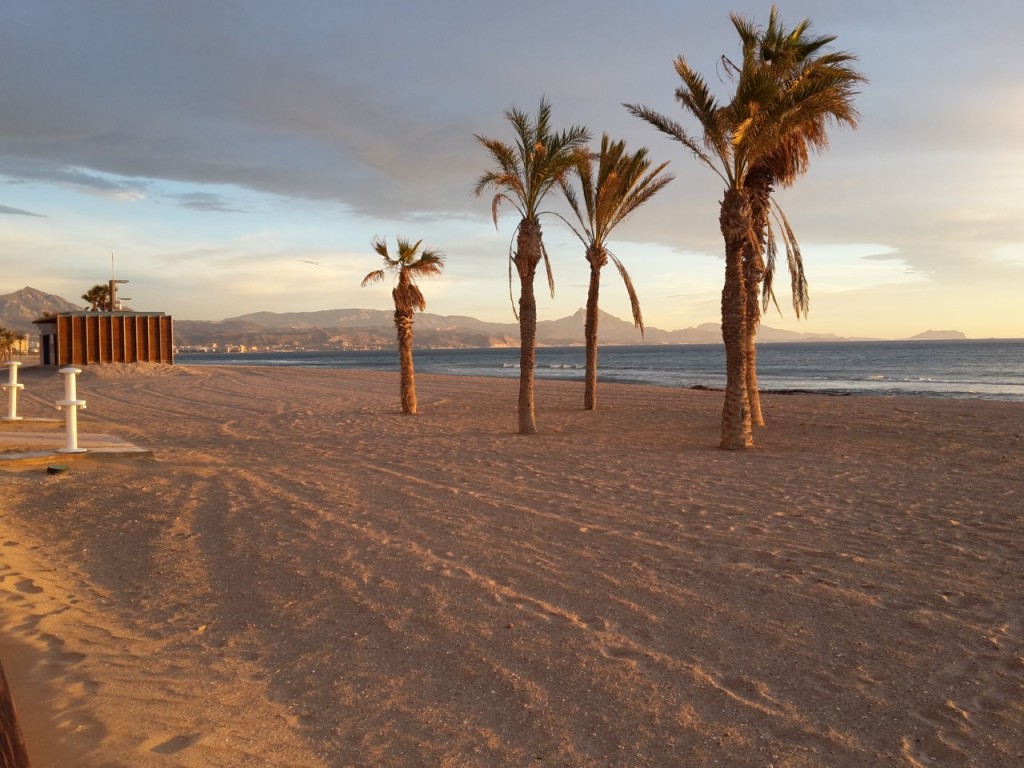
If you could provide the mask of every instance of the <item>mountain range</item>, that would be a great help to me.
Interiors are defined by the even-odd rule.
[[[265,349],[300,349],[375,348],[395,346],[393,311],[372,309],[335,309],[292,313],[257,312],[217,321],[174,320],[175,344],[180,347],[244,346]],[[418,313],[415,322],[416,346],[442,348],[519,346],[519,324],[486,322],[469,317]],[[716,322],[670,331],[647,326],[643,335],[629,322],[603,312],[599,322],[601,343],[608,345],[631,344],[712,344],[721,342],[720,325]],[[0,296],[0,326],[23,333],[33,333],[32,321],[48,313],[81,310],[83,306],[27,286],[16,292]],[[568,317],[538,322],[538,343],[547,346],[570,346],[583,344],[584,309]],[[757,337],[764,342],[849,341],[855,340],[834,335],[801,333],[761,326]],[[913,338],[966,338],[959,331],[927,331]]]
[[[21,333],[33,333],[35,329],[32,322],[48,313],[54,313],[78,310],[82,309],[81,304],[75,304],[57,296],[29,287],[27,287],[13,293],[0,296],[0,326]]]

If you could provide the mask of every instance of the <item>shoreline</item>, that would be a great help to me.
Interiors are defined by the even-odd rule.
[[[767,345],[758,361],[761,392],[804,391],[825,394],[911,397],[920,396],[1024,402],[1024,370],[1019,366],[1020,343],[999,340],[991,343],[967,341],[961,347],[916,341],[902,347],[894,343],[794,343]],[[725,389],[725,363],[720,345],[630,346],[602,345],[598,382],[682,388],[700,387]],[[397,371],[397,355],[393,352],[342,352],[336,351],[317,352],[212,354],[179,356],[179,363],[203,365],[237,364]],[[518,374],[518,353],[503,349],[419,349],[416,368],[423,373],[516,378]],[[537,348],[536,380],[582,380],[584,369],[584,347]]]
[[[32,471],[3,474],[9,509],[0,521],[4,614],[0,644],[35,768],[74,758],[82,768],[105,765],[437,765],[712,766],[1012,765],[1024,756],[1024,603],[1024,546],[1019,535],[1024,470],[1024,405],[1012,402],[946,399],[764,395],[768,427],[757,431],[758,447],[739,454],[717,450],[721,393],[602,383],[597,412],[581,411],[581,385],[537,380],[538,436],[515,435],[517,380],[418,374],[419,416],[400,415],[397,373],[238,366],[89,366],[80,377],[81,431],[115,434],[154,451],[154,460],[93,460],[55,477]],[[28,375],[23,414],[51,408],[61,383],[43,371]],[[11,640],[19,644],[48,701],[19,692],[7,654]]]

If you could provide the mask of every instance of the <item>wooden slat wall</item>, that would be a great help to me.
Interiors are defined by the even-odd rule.
[[[4,768],[30,768],[30,764],[25,743],[20,729],[16,712],[3,669],[0,664],[0,765]]]
[[[59,366],[65,365],[71,360],[73,347],[72,320],[72,316],[58,316],[56,319],[57,335],[56,352],[55,364]]]
[[[159,321],[162,329],[162,333],[159,354],[160,358],[159,362],[170,364],[174,364],[173,324],[173,319],[169,316],[160,316]]]
[[[141,315],[60,315],[56,317],[55,364],[59,366],[115,362],[152,362],[173,364],[173,319],[163,315]]]

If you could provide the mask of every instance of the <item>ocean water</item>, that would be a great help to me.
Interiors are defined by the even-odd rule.
[[[1024,401],[1024,340],[959,340],[955,341],[923,341],[760,344],[758,348],[758,368],[761,390],[768,392],[810,392],[843,395],[920,396]],[[601,346],[598,359],[599,381],[686,388],[701,387],[720,389],[725,386],[725,357],[722,345]],[[248,365],[293,366],[368,370],[398,370],[397,351],[265,352],[240,354],[180,353],[175,362],[192,365]],[[453,375],[519,377],[519,349],[414,350],[416,372]],[[585,354],[583,347],[546,348],[537,348],[536,378],[583,381]]]

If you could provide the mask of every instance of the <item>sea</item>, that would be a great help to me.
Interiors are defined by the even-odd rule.
[[[758,346],[758,373],[761,390],[767,392],[1002,400],[1024,402],[1024,339],[996,339],[988,340],[763,343]],[[598,357],[598,381],[683,388],[723,389],[725,385],[725,354],[721,344],[705,345],[601,346]],[[397,350],[373,351],[328,351],[221,353],[178,353],[176,363],[192,365],[250,365],[386,371],[398,371]],[[485,349],[414,349],[416,373],[514,378],[519,376],[519,348],[489,348]],[[535,378],[580,381],[584,380],[585,348],[575,346],[537,348]]]

